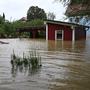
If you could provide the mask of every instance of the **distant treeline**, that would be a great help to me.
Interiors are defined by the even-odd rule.
[[[0,16],[0,38],[13,38],[18,37],[18,35],[16,31],[17,28],[24,27],[34,26],[38,26],[43,25],[43,20],[37,19],[29,21],[25,21],[19,20],[11,22],[7,20],[4,20],[6,19],[2,16]],[[27,33],[27,35],[28,35],[28,34]]]
[[[28,10],[27,12],[27,16],[26,17],[22,17],[21,19],[14,21],[12,21],[12,22],[5,19],[5,14],[3,13],[2,17],[0,14],[0,38],[9,38],[18,37],[19,35],[18,33],[17,35],[16,29],[19,28],[27,27],[34,26],[42,26],[44,24],[44,20],[48,19],[53,20],[55,19],[55,14],[53,12],[49,12],[47,15],[46,12],[45,13],[44,9],[40,8],[37,6],[31,6]],[[22,36],[27,36],[31,34],[25,33],[23,33]]]

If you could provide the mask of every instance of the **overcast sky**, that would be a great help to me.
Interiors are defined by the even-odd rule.
[[[6,18],[6,19],[11,20],[11,21],[19,19],[26,16],[27,12],[27,11],[29,8],[29,7],[33,6],[37,6],[45,10],[46,13],[50,12],[54,12],[56,16],[56,17],[57,20],[61,20],[63,17],[65,10],[65,9],[61,3],[54,2],[54,0],[0,0],[0,15],[2,15],[4,11]]]

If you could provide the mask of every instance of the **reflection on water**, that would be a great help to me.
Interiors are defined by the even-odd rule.
[[[65,42],[61,41],[48,41],[48,50],[51,51],[55,51],[53,50],[58,51],[65,51],[63,50],[68,51],[73,51],[74,52],[80,50],[80,51],[85,49],[86,43],[86,41],[78,41],[73,43],[70,41],[63,41]]]
[[[43,40],[25,39],[4,39],[3,41],[9,42],[9,44],[0,44],[0,90],[90,90],[90,51],[90,40],[89,38],[85,41],[78,41],[74,43],[67,41],[64,42],[60,41],[49,41]],[[33,74],[32,75],[30,71],[29,73],[27,67],[22,73],[22,68],[16,69],[16,71],[13,71],[13,68],[11,68],[10,60],[13,49],[16,51],[14,52],[20,56],[22,56],[24,51],[27,55],[29,50],[35,50],[41,55],[42,61],[42,68],[37,71],[39,72],[36,72]],[[18,69],[18,73],[17,71]]]

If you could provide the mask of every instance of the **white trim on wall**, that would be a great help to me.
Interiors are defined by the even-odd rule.
[[[72,35],[72,41],[75,41],[75,28],[73,26]]]
[[[46,40],[48,40],[48,24],[46,24]]]
[[[64,39],[64,30],[62,30],[62,42]]]
[[[62,30],[55,30],[55,40],[62,40],[63,42],[64,38],[64,31]],[[61,39],[57,39],[57,31],[62,31],[62,38]]]
[[[57,40],[57,30],[55,30],[55,40]]]

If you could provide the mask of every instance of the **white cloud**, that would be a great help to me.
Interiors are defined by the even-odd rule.
[[[24,16],[26,16],[27,12],[27,10],[28,10],[30,6],[37,6],[44,9],[46,13],[50,12],[54,12],[56,15],[57,19],[61,19],[65,10],[61,4],[59,3],[52,2],[55,0],[44,0],[46,1],[42,0],[0,0],[0,14],[2,14],[4,12],[6,16],[6,18],[10,20],[11,16],[13,20],[14,19],[18,19]]]

